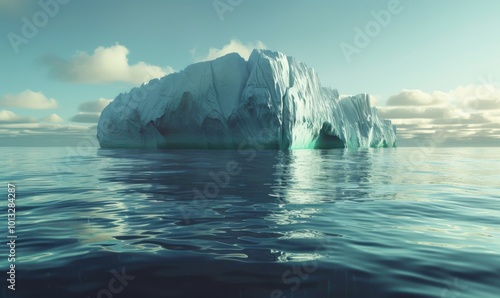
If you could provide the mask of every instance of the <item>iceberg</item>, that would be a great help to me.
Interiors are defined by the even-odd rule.
[[[379,119],[376,109],[370,106],[370,96],[365,94],[341,98],[336,89],[322,87],[315,71],[302,62],[278,52],[266,50],[254,50],[247,61],[235,52],[214,60],[192,64],[183,70],[149,82],[117,96],[102,112],[97,127],[97,138],[102,148],[145,148],[236,149],[253,142],[263,149],[288,149],[356,147],[396,147],[396,129],[389,120]]]

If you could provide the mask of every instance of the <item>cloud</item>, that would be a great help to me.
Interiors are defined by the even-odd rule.
[[[485,84],[487,85],[473,85],[461,86],[450,92],[454,97],[460,99],[461,107],[466,109],[481,110],[491,110],[500,109],[500,89],[493,85]]]
[[[77,146],[82,141],[92,141],[92,146],[97,146],[98,144],[95,138],[96,126],[82,125],[63,123],[63,119],[58,114],[52,114],[42,118],[38,119],[28,117],[20,116],[11,111],[5,110],[0,110],[0,146],[39,146]]]
[[[110,99],[100,98],[95,101],[90,101],[82,103],[78,108],[79,113],[69,119],[73,122],[86,123],[97,123],[99,119],[101,113],[104,108],[113,100]]]
[[[450,100],[450,95],[444,92],[439,91],[435,91],[430,93],[426,93],[420,90],[409,90],[405,89],[398,94],[391,96],[387,101],[387,106],[430,106],[444,104]]]
[[[11,124],[16,124],[18,128],[22,124],[32,125],[36,125],[39,123],[60,123],[64,121],[60,116],[54,113],[48,116],[39,119],[39,120],[30,117],[20,116],[11,111],[5,110],[0,110],[0,125],[4,126]]]
[[[213,60],[228,54],[236,52],[247,61],[253,49],[265,49],[267,46],[263,42],[259,41],[255,43],[250,43],[244,44],[236,39],[232,39],[229,43],[225,45],[221,48],[210,48],[208,54],[204,56],[196,58],[195,59],[196,62],[206,61]],[[194,57],[195,53],[195,48],[190,52]]]
[[[420,118],[427,119],[448,118],[454,116],[453,111],[446,107],[398,107],[394,108],[378,108],[378,113],[381,117],[391,119],[403,119]]]
[[[17,127],[20,127],[21,124],[34,125],[41,123],[60,123],[64,121],[60,116],[54,113],[48,116],[42,118],[38,120],[30,117],[20,116],[11,111],[5,110],[0,110],[0,125],[4,126],[11,124],[17,124]]]
[[[18,94],[7,94],[0,98],[0,106],[21,108],[32,109],[38,109],[36,110],[45,109],[53,109],[58,107],[57,101],[52,98],[48,98],[41,92],[35,92],[28,89]]]
[[[40,121],[42,122],[51,123],[60,123],[65,121],[58,115],[54,113],[50,115],[41,119]]]
[[[141,84],[155,78],[159,78],[175,71],[170,66],[162,67],[148,64],[144,62],[139,62],[130,66],[128,59],[129,50],[123,45],[117,44],[109,47],[97,47],[91,55],[85,52],[78,52],[75,56],[68,60],[57,58],[48,58],[44,61],[49,67],[49,76],[56,79],[67,82],[84,83],[98,83],[125,82],[135,84]]]
[[[464,102],[464,107],[471,109],[480,110],[489,110],[500,109],[500,97],[498,98],[483,99],[477,98],[468,100]]]
[[[498,126],[500,122],[500,90],[497,85],[480,81],[484,84],[460,86],[450,91],[436,91],[428,93],[421,90],[404,90],[388,99],[387,106],[378,108],[380,116],[393,120],[398,129],[398,135],[401,139],[418,140],[428,138],[438,131],[445,133],[446,144],[464,144],[468,142],[475,145],[499,143],[500,137],[500,130]]]
[[[470,113],[464,118],[457,117],[453,118],[433,119],[435,120],[431,123],[438,124],[450,124],[454,125],[459,124],[478,124],[491,123],[491,119],[487,118],[484,113]]]
[[[97,123],[99,119],[100,115],[100,113],[79,113],[71,118],[70,117],[70,121],[74,122],[83,123]]]
[[[32,118],[19,116],[18,115],[11,111],[5,110],[1,110],[0,113],[0,124],[22,123],[28,123],[36,121]]]
[[[81,104],[78,108],[79,112],[94,113],[99,113],[113,100],[111,99],[99,98],[98,100],[94,101],[85,102]]]
[[[54,146],[71,146],[78,147],[84,144],[85,148],[90,144],[92,146],[99,146],[95,137],[96,131],[95,126],[54,123],[36,123],[2,124],[0,121],[0,146],[12,146],[16,147],[23,146],[37,147]]]

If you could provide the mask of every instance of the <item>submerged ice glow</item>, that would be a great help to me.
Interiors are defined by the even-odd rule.
[[[303,63],[281,53],[264,50],[254,50],[247,62],[235,52],[212,61],[198,63],[188,66],[185,70],[154,80],[117,97],[102,111],[97,130],[97,137],[102,148],[236,148],[250,140],[258,138],[264,148],[286,149],[352,147],[391,147],[396,145],[396,130],[389,120],[380,119],[375,108],[370,106],[369,94],[362,94],[340,99],[337,90],[322,87],[316,72]]]

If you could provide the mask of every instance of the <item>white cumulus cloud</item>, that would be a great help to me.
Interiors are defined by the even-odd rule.
[[[162,67],[141,62],[130,65],[128,59],[129,50],[123,45],[118,44],[108,47],[97,47],[91,55],[86,52],[78,52],[75,56],[68,60],[57,58],[50,58],[45,61],[49,67],[49,76],[57,79],[63,81],[82,83],[98,83],[125,82],[135,84],[143,83],[155,78],[159,78],[175,71],[170,66]]]
[[[41,119],[40,121],[42,122],[49,123],[60,123],[65,121],[58,115],[54,113],[50,115]]]
[[[28,89],[18,94],[8,94],[0,97],[0,106],[21,108],[32,109],[52,109],[58,107],[57,101],[52,98],[48,98],[41,92],[35,92]]]
[[[5,110],[1,110],[0,113],[0,124],[20,123],[29,123],[34,121],[34,119],[27,117],[20,116],[11,111]]]
[[[253,49],[265,49],[266,45],[262,42],[258,41],[254,43],[249,43],[245,44],[236,39],[232,39],[229,43],[225,45],[221,48],[210,48],[207,55],[200,57],[194,59],[198,62],[205,61],[210,61],[228,54],[236,52],[247,61]],[[195,56],[195,49],[190,52]]]

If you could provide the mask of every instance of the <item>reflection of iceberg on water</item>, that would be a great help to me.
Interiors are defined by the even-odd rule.
[[[369,95],[363,94],[340,99],[337,90],[321,87],[317,74],[303,63],[281,53],[264,50],[254,50],[247,62],[235,52],[215,60],[191,65],[184,70],[152,81],[119,96],[105,108],[99,121],[97,135],[101,147],[200,148],[237,148],[241,144],[256,139],[263,148],[285,149],[353,147],[391,147],[396,145],[395,128],[390,121],[378,118],[376,108],[370,107]]]

